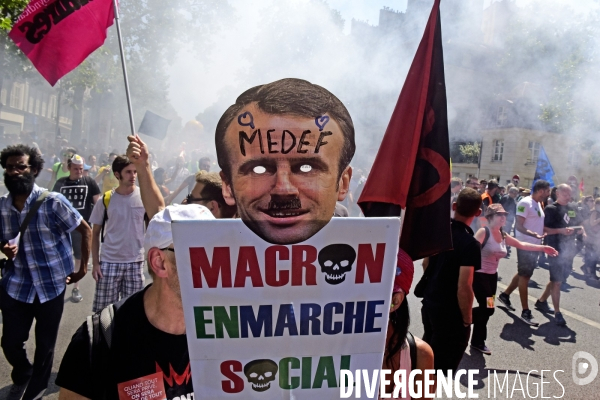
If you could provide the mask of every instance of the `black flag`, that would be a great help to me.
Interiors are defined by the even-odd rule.
[[[414,261],[452,248],[450,225],[450,181],[451,177],[446,95],[439,4],[436,0],[432,9],[426,29],[417,51],[363,191],[358,202],[366,216],[399,216],[401,207],[405,209],[399,246],[410,255]]]
[[[150,111],[146,111],[145,115],[142,121],[138,132],[142,133],[160,140],[164,139],[166,136],[168,127],[171,121],[160,116]]]

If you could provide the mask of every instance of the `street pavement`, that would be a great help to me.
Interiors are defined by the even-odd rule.
[[[519,319],[521,308],[517,291],[510,298],[517,311],[509,312],[501,303],[497,302],[497,308],[488,325],[488,338],[487,345],[494,354],[486,356],[468,347],[459,368],[479,370],[475,375],[474,393],[481,398],[514,399],[545,398],[577,399],[600,399],[600,375],[592,382],[583,386],[575,384],[572,375],[574,354],[579,351],[590,353],[596,360],[600,360],[600,282],[585,281],[580,268],[582,260],[577,256],[574,263],[575,269],[562,289],[561,307],[568,324],[565,328],[554,324],[553,316],[543,314],[533,308],[534,300],[529,302],[534,316],[540,324],[539,328],[530,327]],[[58,399],[58,388],[53,384],[63,355],[73,334],[91,312],[95,284],[90,271],[79,286],[84,299],[81,303],[73,303],[70,298],[71,286],[69,286],[59,333],[50,385],[43,399]],[[516,253],[513,249],[512,259],[501,259],[499,270],[499,293],[510,281],[516,270]],[[546,269],[537,268],[530,283],[529,295],[534,299],[540,296],[548,280],[549,274]],[[417,336],[422,336],[423,330],[420,313],[421,304],[412,294],[408,296],[412,322],[410,330]],[[0,358],[0,400],[5,398],[11,385],[10,368],[2,354]],[[31,360],[34,348],[32,331],[26,347]],[[423,271],[418,261],[415,265],[415,285]],[[466,392],[467,379],[464,375],[460,380],[462,390]],[[589,361],[587,372],[577,376],[585,377],[593,367]]]

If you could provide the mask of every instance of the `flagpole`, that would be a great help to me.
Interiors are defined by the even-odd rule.
[[[134,137],[136,135],[135,130],[135,126],[130,95],[128,78],[126,68],[126,63],[125,59],[122,39],[120,27],[118,7],[117,6],[117,0],[113,0],[113,5],[116,24],[118,39],[124,79],[126,95],[130,123],[131,133]]]
[[[482,136],[481,141],[480,147],[479,149],[478,166],[477,179],[479,180],[481,179],[480,175],[481,167],[481,162],[483,146],[483,138]]]

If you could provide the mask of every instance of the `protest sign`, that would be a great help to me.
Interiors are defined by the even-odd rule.
[[[304,242],[291,245],[273,245],[261,239],[240,220],[173,221],[172,227],[186,326],[193,383],[196,399],[339,399],[340,369],[381,369],[393,281],[395,274],[400,224],[398,218],[344,219],[334,218],[321,230]]]

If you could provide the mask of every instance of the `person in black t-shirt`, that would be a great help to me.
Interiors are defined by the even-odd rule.
[[[555,321],[558,325],[563,326],[567,324],[559,309],[561,284],[566,281],[572,270],[573,260],[577,253],[576,236],[574,233],[585,235],[582,223],[581,214],[576,204],[570,202],[571,198],[572,190],[570,186],[566,184],[562,184],[558,186],[556,191],[557,199],[555,203],[545,208],[544,231],[547,234],[546,239],[546,244],[556,249],[559,253],[558,257],[549,258],[550,280],[539,300],[540,302],[544,302],[551,296],[555,314]]]
[[[80,156],[76,154],[68,159],[67,163],[69,172],[69,176],[58,179],[53,187],[52,191],[61,193],[66,199],[70,201],[74,208],[79,211],[85,221],[89,223],[89,219],[94,205],[100,196],[100,190],[96,182],[91,177],[83,176],[84,166],[84,159]],[[72,245],[74,256],[76,266],[80,265],[81,255],[81,245],[82,237],[79,232],[73,231],[71,234]],[[80,303],[83,299],[79,290],[79,283],[75,282],[72,291],[72,300]]]
[[[90,353],[90,340],[87,323],[83,324],[74,335],[63,358],[56,381],[57,385],[61,387],[60,398],[75,399],[119,399],[121,394],[119,387],[130,386],[146,379],[155,379],[158,372],[163,378],[155,387],[155,391],[163,390],[168,400],[179,398],[193,398],[191,371],[181,296],[171,231],[171,219],[215,219],[206,207],[195,204],[170,206],[157,212],[148,225],[144,241],[144,246],[147,256],[149,271],[153,278],[153,283],[129,298],[116,310],[112,325],[111,345],[109,349],[104,341]]]
[[[424,260],[423,265],[425,269],[424,277],[427,281],[423,299],[422,316],[424,327],[423,340],[431,346],[434,352],[435,369],[445,372],[449,370],[456,371],[468,344],[472,321],[473,290],[472,285],[474,273],[481,268],[481,248],[479,243],[473,236],[473,231],[469,226],[475,217],[481,214],[481,196],[473,189],[467,188],[462,190],[452,207],[455,213],[451,229],[454,249],[436,255]]]

